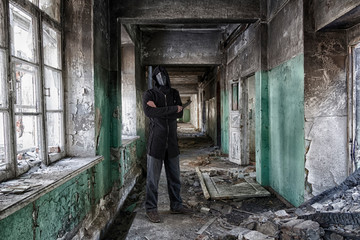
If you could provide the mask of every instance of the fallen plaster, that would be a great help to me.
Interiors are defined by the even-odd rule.
[[[306,140],[308,144],[308,150],[306,156],[305,168],[307,171],[306,179],[307,178],[306,184],[311,187],[308,198],[313,195],[315,196],[328,189],[340,184],[347,177],[347,156],[346,135],[341,136],[343,140],[334,142],[333,139],[339,139],[338,132],[347,132],[347,116],[341,117],[335,116],[333,117],[317,117],[311,120],[305,122]]]

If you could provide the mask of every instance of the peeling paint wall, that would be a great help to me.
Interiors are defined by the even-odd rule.
[[[91,1],[81,1],[65,1],[65,6],[67,10],[67,15],[75,16],[72,21],[64,21],[67,30],[64,35],[66,44],[65,47],[65,53],[64,78],[66,79],[65,88],[66,114],[66,146],[67,154],[71,156],[95,156],[95,141],[88,141],[95,139],[95,117],[94,94],[93,41],[92,35],[94,27],[90,24],[93,20],[92,7]]]
[[[125,146],[121,146],[121,85],[119,80],[117,56],[117,27],[116,20],[110,17],[108,1],[97,1],[81,0],[79,1],[64,1],[65,6],[65,19],[72,19],[65,22],[64,36],[65,40],[65,62],[64,77],[66,93],[66,122],[67,150],[70,155],[85,156],[98,154],[104,156],[104,160],[100,163],[76,176],[8,217],[0,221],[0,237],[6,239],[70,239],[75,236],[79,239],[98,239],[111,221],[132,187],[129,183],[135,181],[140,172],[138,166],[138,155],[144,157],[143,147],[139,150],[137,140]],[[143,125],[142,121],[137,125]],[[139,128],[144,131],[144,127]]]
[[[136,134],[136,124],[137,120],[136,113],[137,115],[136,108],[136,97],[135,74],[135,48],[133,44],[128,44],[121,47],[122,51],[121,60],[122,58],[121,67],[121,73],[122,95],[122,100],[123,104],[122,109],[122,135],[135,136]]]
[[[348,157],[347,150],[347,91],[346,68],[347,46],[346,35],[346,31],[328,32],[315,32],[313,26],[318,14],[314,14],[315,20],[310,17],[306,18],[304,25],[305,33],[305,127],[306,152],[305,160],[306,176],[306,199],[307,199],[341,183],[346,178],[347,174]],[[323,11],[314,5],[305,5],[307,12],[316,13]]]
[[[11,240],[26,239],[71,239],[75,236],[76,239],[99,239],[102,233],[107,226],[108,222],[114,218],[120,203],[124,201],[126,196],[125,182],[134,179],[135,175],[136,143],[133,142],[120,150],[121,156],[116,169],[120,174],[118,179],[118,183],[113,185],[111,193],[105,196],[97,186],[99,176],[103,176],[103,172],[99,170],[99,166],[95,166],[78,175],[57,188],[48,193],[4,219],[0,220],[0,233],[1,239]]]

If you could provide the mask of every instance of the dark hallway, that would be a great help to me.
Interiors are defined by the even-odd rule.
[[[145,238],[158,238],[164,228],[173,238],[214,239],[231,234],[240,239],[255,239],[263,234],[274,239],[350,239],[360,234],[359,210],[360,110],[360,0],[318,0],[173,0],[144,1],[140,0],[0,0],[0,239],[101,239],[136,190],[141,191],[141,182],[146,172],[151,121],[144,111],[143,95],[154,87],[156,80],[152,75],[158,65],[167,69],[172,87],[179,91],[176,101],[164,99],[168,110],[177,108],[182,117],[172,117],[172,130],[178,123],[184,203],[194,211],[190,217],[168,215],[166,191],[162,191],[161,214],[165,221],[158,225],[152,225],[145,220],[143,206],[137,206],[135,219],[128,238],[147,230],[153,235]],[[155,139],[160,146],[168,136]],[[191,104],[182,109],[180,102]],[[175,132],[172,144],[176,146]],[[162,178],[161,191],[165,188]]]

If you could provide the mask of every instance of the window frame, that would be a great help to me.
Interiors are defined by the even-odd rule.
[[[39,153],[42,164],[48,165],[66,156],[65,145],[66,147],[65,130],[65,103],[64,66],[63,61],[64,57],[63,48],[64,34],[62,20],[62,15],[63,1],[60,0],[60,7],[58,13],[60,17],[59,22],[51,17],[44,11],[39,8],[39,1],[32,2],[28,0],[24,1],[18,0],[10,0],[4,2],[4,23],[6,36],[5,37],[4,46],[0,46],[0,51],[5,52],[5,62],[4,60],[6,80],[4,79],[4,88],[6,104],[0,107],[0,113],[8,114],[4,119],[4,141],[7,149],[3,152],[8,156],[5,160],[5,168],[0,168],[0,182],[12,178],[19,176],[30,169],[22,169],[18,162],[18,157],[16,127],[15,121],[17,116],[37,116],[39,129],[37,135],[39,135],[38,144],[41,149]],[[34,44],[34,61],[22,58],[13,53],[13,44],[14,36],[12,36],[12,24],[10,15],[12,10],[11,5],[31,16],[33,20],[33,28],[34,34],[33,38]],[[36,80],[38,84],[34,97],[38,100],[35,112],[20,112],[16,105],[17,90],[16,89],[16,63],[23,63],[31,66],[38,70]],[[56,72],[60,78],[60,85],[59,96],[60,105],[58,110],[47,110],[46,106],[45,85],[45,69],[47,68]],[[57,50],[58,55],[58,68],[49,65],[45,65],[44,52],[44,24],[61,35],[57,39],[59,46]],[[51,156],[48,148],[47,125],[47,114],[53,112],[60,113],[60,124],[61,128],[59,141],[61,146],[59,152]]]

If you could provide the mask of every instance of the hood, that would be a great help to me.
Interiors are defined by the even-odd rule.
[[[155,86],[158,88],[171,88],[171,85],[169,75],[166,69],[162,66],[158,66],[153,70],[152,77],[153,81],[155,82]],[[160,72],[166,82],[166,84],[165,86],[161,86],[164,84],[159,83],[157,76]]]

